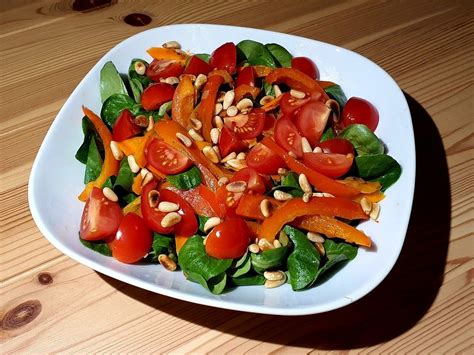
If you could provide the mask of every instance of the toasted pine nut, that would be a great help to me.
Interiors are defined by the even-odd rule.
[[[158,256],[158,260],[159,262],[166,270],[171,271],[175,271],[177,268],[176,262],[166,255],[165,254],[161,254]]]
[[[238,111],[238,110],[236,106],[232,106],[228,107],[226,111],[227,115],[228,116],[232,117],[237,115]]]
[[[273,242],[274,248],[278,248],[282,247],[282,245],[278,239],[275,239]]]
[[[164,228],[170,227],[175,225],[180,222],[182,218],[180,214],[176,212],[169,212],[171,213],[167,213],[163,218],[161,222],[161,226]]]
[[[186,147],[190,147],[192,145],[192,141],[186,136],[180,132],[178,132],[177,131],[176,136]]]
[[[218,145],[213,145],[212,148],[215,152],[218,158],[218,161],[222,160],[221,159],[220,151]]]
[[[119,160],[119,161],[123,159],[124,155],[122,151],[120,149],[117,142],[115,141],[111,141],[110,144],[110,149],[111,147],[112,154],[115,160]]]
[[[211,217],[206,221],[204,225],[203,230],[206,233],[210,231],[210,230],[221,223],[221,219],[217,217]]]
[[[207,81],[207,76],[203,74],[199,74],[196,78],[195,83],[194,81],[194,86],[196,90],[200,90],[204,85]]]
[[[154,119],[152,115],[151,114],[148,118],[148,125],[146,129],[147,132],[152,130],[154,126]]]
[[[219,116],[215,116],[214,119],[214,126],[217,128],[222,129],[224,127],[224,123],[221,117]]]
[[[129,155],[128,157],[127,155],[127,160],[130,168],[133,173],[138,173],[139,169],[140,171],[140,167],[137,163],[133,155]]]
[[[141,185],[142,187],[149,183],[149,182],[154,178],[152,173],[150,172],[148,172],[143,179]]]
[[[275,288],[280,286],[286,283],[286,280],[277,280],[273,281],[269,280],[266,280],[264,284],[265,288]]]
[[[240,111],[253,107],[253,101],[248,98],[242,98],[236,105],[237,109]]]
[[[282,280],[286,278],[286,274],[284,272],[280,271],[265,271],[264,274],[265,279],[268,280],[273,281],[277,281]]]
[[[248,246],[248,249],[250,252],[255,254],[260,252],[260,249],[258,245],[254,243]]]
[[[288,170],[284,168],[278,168],[278,172],[277,170],[278,175],[286,175],[288,172]]]
[[[224,110],[227,110],[232,104],[234,100],[235,96],[235,92],[232,90],[228,91],[227,91],[224,96],[222,105]]]
[[[218,115],[222,110],[223,109],[223,105],[220,103],[216,103],[215,106],[214,111],[214,115]]]
[[[179,42],[175,41],[168,41],[162,45],[163,48],[176,49],[181,49],[181,46]]]
[[[380,205],[377,203],[372,203],[372,209],[369,215],[372,220],[377,221],[380,213]]]
[[[274,86],[273,84],[273,88],[275,95],[275,97],[278,97],[282,95],[282,92],[279,86],[275,84]]]
[[[196,130],[197,131],[198,131],[202,128],[202,124],[200,120],[193,118],[191,118],[190,121],[192,128]]]
[[[245,160],[237,159],[231,159],[226,162],[226,163],[230,168],[236,171],[242,170],[243,168],[247,167],[246,161]]]
[[[312,196],[312,193],[310,192],[305,192],[302,197],[303,202],[307,203],[308,202],[309,202]]]
[[[160,196],[159,192],[156,190],[151,190],[148,194],[148,203],[151,208],[156,208],[158,205],[158,203]]]
[[[311,153],[312,151],[311,145],[310,144],[306,137],[302,137],[301,140],[301,142],[303,153]]]
[[[161,212],[175,212],[179,210],[180,208],[180,206],[178,204],[166,201],[161,201],[158,206],[158,210]]]
[[[162,78],[161,77],[160,82],[165,83],[170,85],[174,85],[179,83],[179,78],[177,77],[169,77],[165,78]]]
[[[225,176],[221,177],[218,181],[218,186],[221,187],[225,185],[229,182],[229,179],[226,177]]]
[[[309,182],[305,174],[301,173],[303,174],[299,174],[298,179],[299,184],[304,193],[312,193],[312,187]]]
[[[133,119],[134,123],[140,127],[144,128],[148,126],[149,124],[149,118],[148,118],[144,115],[138,115]]]
[[[241,160],[245,160],[246,158],[246,153],[242,152],[240,152],[236,157],[236,159]]]
[[[230,192],[237,193],[243,192],[245,191],[247,187],[247,183],[244,181],[242,181],[238,180],[240,181],[235,181],[230,183],[226,185],[226,190]]]
[[[193,140],[198,141],[204,141],[204,139],[196,130],[192,129],[191,128],[188,132],[189,135]]]
[[[261,106],[262,106],[271,101],[275,98],[274,97],[270,95],[265,95],[267,96],[262,97],[259,102]]]
[[[229,153],[226,157],[224,157],[221,161],[221,163],[225,163],[229,161],[229,160],[236,159],[237,154],[234,152]]]
[[[319,242],[317,242],[316,241],[315,246],[320,255],[323,256],[325,255],[325,249],[323,244]]]
[[[220,136],[220,130],[217,128],[212,128],[210,132],[210,134],[211,140],[213,144],[218,144]]]
[[[289,243],[289,239],[287,235],[284,231],[280,231],[278,237],[278,239],[281,245],[284,246],[288,245]]]
[[[118,201],[118,197],[112,189],[108,187],[104,187],[103,189],[103,193],[106,198],[111,201],[116,202]]]
[[[284,192],[280,190],[275,190],[273,194],[275,199],[279,201],[287,201],[293,198],[293,197],[291,194]]]
[[[202,151],[205,157],[214,163],[218,163],[219,162],[219,158],[214,150],[211,146],[205,146]]]
[[[290,91],[290,95],[295,98],[300,99],[301,99],[305,98],[306,94],[304,92],[292,89]]]
[[[321,147],[315,147],[313,151],[315,153],[322,153],[323,151]]]
[[[134,68],[135,72],[139,75],[144,75],[146,71],[146,67],[144,63],[140,61],[136,61],[134,64]]]
[[[140,171],[140,176],[141,174],[142,178],[146,178],[145,177],[149,172],[149,170],[145,168],[142,168]]]
[[[323,192],[316,192],[311,195],[314,197],[335,197],[335,196],[329,193]]]
[[[360,202],[361,207],[365,214],[369,215],[371,212],[372,208],[372,204],[370,200],[369,200],[365,197],[363,197]]]
[[[311,232],[307,232],[307,236],[308,240],[314,243],[324,243],[324,238],[318,233]]]
[[[271,213],[271,205],[269,200],[267,199],[263,199],[260,204],[260,208],[262,215],[266,218],[270,217]]]
[[[269,240],[263,239],[259,239],[258,243],[259,249],[263,251],[267,250],[274,249],[274,248],[273,244],[268,241]]]

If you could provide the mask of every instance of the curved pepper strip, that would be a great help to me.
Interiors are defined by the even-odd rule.
[[[224,81],[224,83],[228,84],[232,84],[233,83],[233,79],[231,75],[226,70],[216,69],[215,69],[208,74],[208,78],[215,76],[221,76]]]
[[[277,209],[284,203],[271,197],[263,195],[247,194],[243,194],[239,201],[238,208],[237,206],[236,213],[237,215],[246,218],[258,220],[264,220],[265,218],[261,212],[260,203],[265,199],[269,201],[271,206],[272,211]]]
[[[117,175],[119,168],[119,161],[115,160],[112,152],[110,146],[112,139],[112,134],[100,117],[84,106],[82,108],[84,113],[90,120],[93,124],[103,143],[105,154],[104,160],[100,174],[95,181],[92,181],[88,183],[83,191],[78,197],[80,201],[86,201],[94,187],[102,188],[103,185],[110,176]]]
[[[251,97],[254,101],[256,98],[261,91],[260,88],[259,88],[245,84],[242,84],[235,88],[235,102],[238,102],[244,98],[249,97]]]
[[[202,216],[211,217],[218,216],[219,209],[215,200],[215,194],[204,185],[200,184],[199,186],[189,190],[181,190],[171,185],[165,187],[167,189],[175,193],[184,199],[193,209],[197,214]]]
[[[324,81],[316,80],[316,81],[321,88],[325,89],[329,87],[337,85],[336,84],[336,83],[329,81]]]
[[[190,117],[193,111],[194,107],[194,99],[195,93],[193,83],[189,75],[183,75],[178,85],[175,90],[172,102],[172,119],[174,120],[186,129],[189,128]]]
[[[173,49],[160,47],[152,47],[147,50],[148,54],[155,59],[160,60],[172,60],[177,61],[184,65],[187,57],[177,52]]]
[[[292,157],[273,140],[269,137],[265,137],[261,142],[282,158],[290,169],[299,174],[304,173],[311,184],[316,187],[320,191],[330,193],[335,196],[350,198],[356,197],[360,192],[355,188],[341,183],[311,169],[296,159]]]
[[[224,82],[223,76],[218,75],[213,75],[215,76],[209,77],[203,89],[201,97],[201,101],[197,113],[197,117],[202,123],[202,130],[203,136],[207,142],[211,142],[210,133],[211,129],[213,128],[212,124],[212,120],[214,116],[215,105],[218,92],[219,88]]]
[[[295,198],[286,202],[269,217],[263,221],[260,231],[260,239],[266,239],[271,242],[275,239],[275,235],[282,229],[284,225],[290,223],[298,217],[310,215],[321,215],[333,217],[339,217],[347,219],[367,219],[368,217],[363,211],[360,204],[344,198],[330,197],[313,197],[308,203],[299,198]]]
[[[283,83],[294,89],[312,94],[318,93],[321,94],[322,102],[326,102],[330,98],[326,93],[316,81],[307,75],[300,71],[296,69],[292,68],[276,68],[264,78],[270,84],[279,83]]]
[[[257,77],[261,77],[266,76],[272,72],[273,70],[273,68],[267,66],[259,65],[255,65],[257,66],[253,66],[254,70],[255,73]]]
[[[266,112],[276,109],[280,104],[281,98],[282,100],[283,95],[281,95],[264,104],[261,108]]]

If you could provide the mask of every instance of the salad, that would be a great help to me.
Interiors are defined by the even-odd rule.
[[[368,100],[356,97],[347,98],[338,83],[320,80],[318,68],[312,58],[295,57],[279,44],[244,40],[236,45],[231,42],[223,44],[210,54],[192,54],[182,49],[175,40],[147,50],[152,62],[139,58],[132,59],[127,73],[119,73],[112,62],[105,63],[100,72],[101,110],[98,114],[83,106],[82,128],[84,140],[75,157],[85,165],[84,188],[78,198],[85,203],[79,231],[80,240],[84,246],[125,263],[159,263],[168,271],[181,270],[187,279],[200,284],[216,295],[237,286],[258,285],[273,288],[289,283],[295,291],[315,286],[357,255],[358,247],[371,248],[372,240],[356,227],[362,220],[378,220],[384,191],[399,179],[401,167],[386,151],[384,144],[375,134],[379,119],[378,111]]]

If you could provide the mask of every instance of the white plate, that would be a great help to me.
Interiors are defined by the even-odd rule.
[[[415,148],[410,112],[403,94],[392,78],[373,62],[353,52],[329,44],[294,36],[255,29],[213,25],[190,24],[166,26],[145,31],[123,41],[106,54],[91,70],[80,83],[61,109],[42,143],[31,172],[29,188],[29,202],[32,215],[41,232],[54,246],[73,259],[99,272],[128,283],[151,291],[183,300],[216,307],[260,313],[287,315],[300,315],[317,313],[331,310],[347,305],[364,296],[378,285],[390,271],[397,259],[404,241],[412,204],[415,175]],[[151,60],[145,50],[173,39],[180,42],[183,48],[196,53],[210,52],[223,43],[230,41],[237,43],[244,39],[252,39],[264,43],[277,43],[284,46],[295,56],[309,56],[316,62],[321,72],[321,79],[333,81],[340,84],[348,97],[357,96],[367,99],[377,107],[380,115],[380,123],[375,133],[385,142],[391,155],[396,158],[403,168],[403,173],[399,181],[387,191],[386,198],[381,204],[380,223],[366,222],[360,226],[375,242],[376,248],[370,252],[360,247],[357,257],[327,282],[306,291],[293,292],[288,284],[275,289],[266,289],[262,286],[242,287],[218,296],[210,294],[199,285],[186,281],[181,272],[168,272],[158,265],[126,265],[82,247],[78,239],[79,224],[83,206],[76,198],[83,188],[84,166],[75,160],[74,156],[83,139],[81,128],[81,104],[99,113],[101,107],[99,91],[99,72],[104,63],[112,60],[120,72],[127,72],[131,59],[137,57]]]

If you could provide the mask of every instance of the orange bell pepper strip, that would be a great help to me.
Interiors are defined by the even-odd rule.
[[[134,178],[133,180],[132,187],[132,192],[136,194],[137,195],[141,195],[142,191],[142,183],[143,179],[141,174],[137,174]]]
[[[147,50],[147,51],[149,55],[155,59],[160,60],[164,59],[167,60],[172,60],[177,61],[184,65],[186,60],[186,56],[180,53],[173,49],[160,47],[152,47]]]
[[[261,108],[266,112],[271,111],[277,108],[280,104],[281,98],[282,100],[283,95],[281,95],[264,104]]]
[[[251,97],[254,101],[260,92],[260,88],[255,87],[245,84],[241,84],[234,90],[235,92],[235,102],[238,102],[244,98],[249,97]]]
[[[377,203],[381,201],[385,198],[385,195],[380,191],[378,191],[373,193],[367,194],[361,194],[354,198],[353,200],[360,203],[363,197],[367,199],[373,203]]]
[[[341,183],[311,169],[296,159],[292,157],[272,139],[269,137],[265,137],[261,142],[282,158],[290,169],[299,174],[304,173],[311,184],[316,187],[320,191],[330,193],[335,196],[350,198],[356,197],[360,192],[355,188]]]
[[[257,66],[253,66],[254,70],[255,73],[257,77],[261,77],[266,76],[272,72],[273,70],[273,68],[267,66],[259,65],[255,65]]]
[[[326,93],[316,81],[307,75],[300,71],[296,69],[292,68],[276,68],[264,78],[270,84],[279,83],[283,83],[289,86],[294,89],[312,94],[317,93],[321,94],[322,99],[321,101],[325,102],[330,98]]]
[[[246,223],[252,233],[252,238],[253,240],[259,236],[261,226],[262,225],[257,222],[245,220]]]
[[[278,209],[268,218],[263,221],[260,232],[260,239],[266,239],[271,242],[275,239],[275,235],[282,229],[284,225],[290,223],[298,217],[310,215],[323,215],[333,217],[341,217],[347,219],[367,219],[368,217],[363,211],[360,204],[344,198],[333,197],[313,197],[308,203],[299,198],[295,198],[288,201]]]
[[[316,81],[321,88],[325,89],[332,86],[336,85],[336,83],[329,81],[322,81],[316,80]]]
[[[134,213],[140,216],[142,216],[141,211],[141,199],[142,198],[138,197],[128,204],[122,209],[123,215],[125,215],[129,213]]]
[[[202,184],[190,190],[180,190],[175,187],[171,185],[166,186],[166,189],[172,191],[184,199],[193,209],[196,213],[202,216],[211,217],[218,216],[218,211],[220,215],[220,210],[215,208],[218,208],[217,202],[215,200],[215,194]]]
[[[232,84],[233,83],[233,79],[231,75],[225,70],[217,69],[215,69],[208,74],[208,78],[215,76],[221,76],[224,81],[224,83],[228,84]]]
[[[207,142],[211,142],[210,133],[211,129],[213,128],[212,124],[212,120],[214,116],[214,112],[217,95],[220,87],[224,82],[223,76],[218,75],[210,76],[203,89],[201,97],[201,101],[197,113],[197,117],[202,123],[202,130],[203,136]]]
[[[117,142],[118,145],[120,149],[126,156],[133,155],[138,151],[138,148],[144,137],[142,136],[133,137],[122,141]]]
[[[175,235],[175,241],[176,251],[179,255],[179,252],[189,238],[190,237],[187,237]]]
[[[329,238],[340,238],[350,243],[354,243],[366,247],[370,247],[372,243],[370,238],[361,231],[347,224],[332,217],[326,216],[312,215],[314,216],[307,216],[298,218],[291,223],[291,225],[311,232],[320,233],[324,234]]]
[[[195,93],[193,83],[191,79],[188,75],[184,75],[175,90],[172,102],[172,119],[178,123],[182,126],[187,129],[189,128],[190,118],[194,108],[194,99]]]
[[[146,169],[150,171],[158,181],[159,181],[165,178],[166,176],[166,175],[162,173],[152,166],[148,164],[146,167]]]
[[[367,194],[371,194],[380,191],[381,187],[381,183],[377,182],[366,181],[360,178],[354,177],[349,177],[347,178],[339,181],[342,183],[355,188],[361,192],[359,193]]]
[[[110,145],[112,138],[112,134],[100,117],[84,106],[82,108],[85,115],[90,119],[103,142],[105,155],[102,167],[100,174],[95,181],[90,181],[82,192],[78,197],[80,201],[86,201],[94,187],[102,188],[102,186],[110,176],[117,175],[120,162],[115,159],[111,150]]]
[[[236,214],[242,217],[251,219],[260,220],[264,220],[265,218],[262,213],[260,207],[260,203],[265,199],[269,200],[271,207],[271,211],[278,209],[283,203],[271,197],[262,195],[248,194],[243,194],[239,201],[238,206],[236,210]]]

